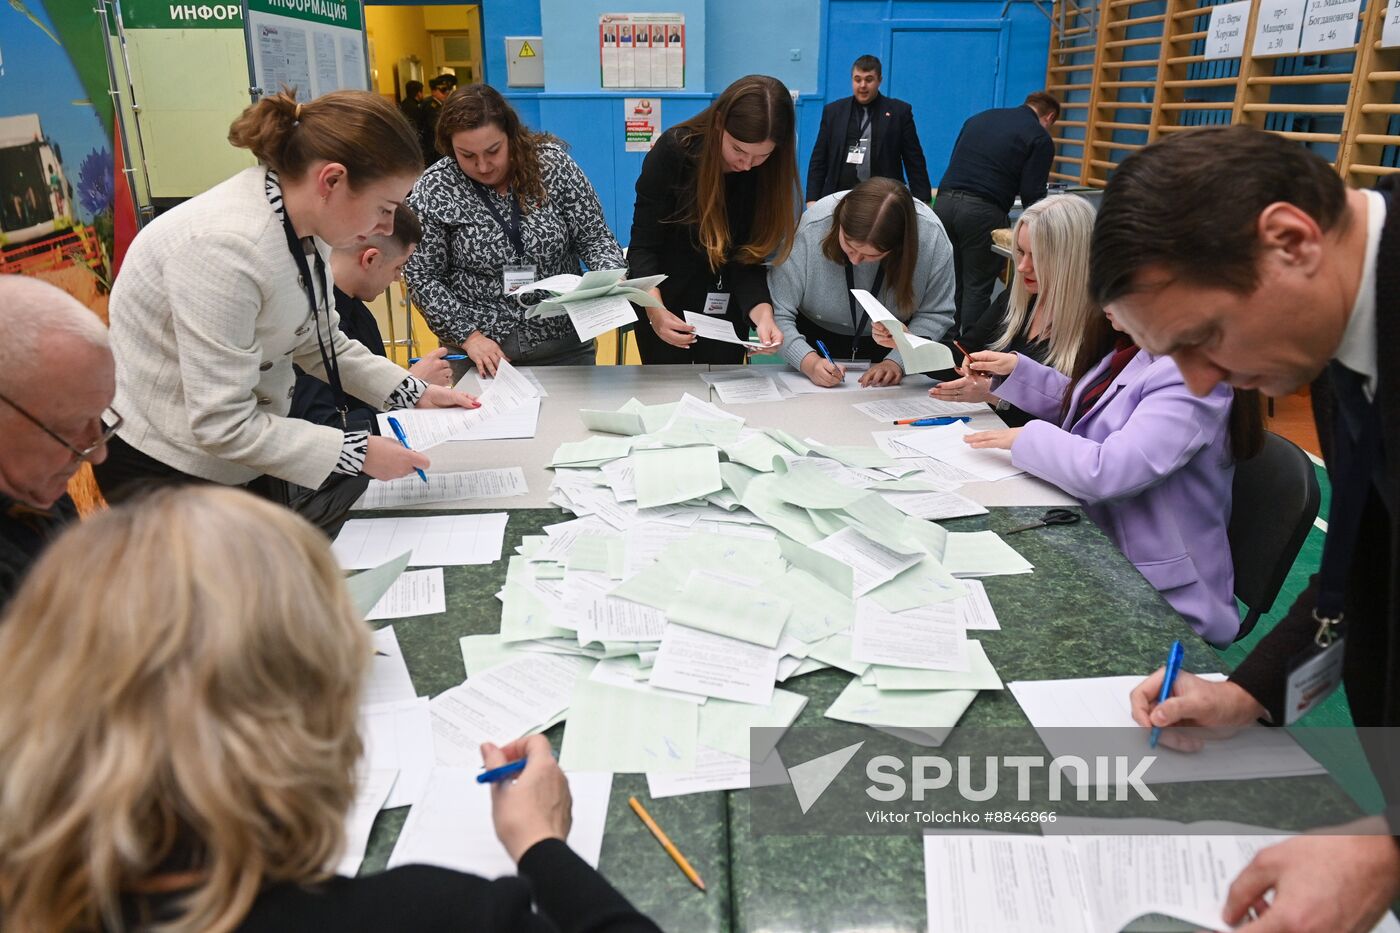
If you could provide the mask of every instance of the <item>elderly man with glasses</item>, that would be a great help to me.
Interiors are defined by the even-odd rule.
[[[97,463],[106,457],[105,445],[121,419],[108,407],[115,390],[114,365],[104,325],[93,312],[59,289],[37,279],[0,274],[0,609],[8,601],[27,569],[76,512],[66,486],[83,462]]]

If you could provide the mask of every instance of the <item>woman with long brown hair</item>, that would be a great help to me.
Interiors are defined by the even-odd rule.
[[[797,175],[794,109],[788,89],[776,78],[751,74],[733,83],[704,111],[663,133],[646,157],[637,184],[628,261],[633,277],[662,274],[668,276],[653,293],[663,306],[647,309],[636,331],[643,363],[740,362],[744,351],[739,345],[707,340],[700,343],[682,315],[687,311],[721,317],[733,324],[737,336],[748,339],[750,328],[756,326],[761,344],[781,345],[782,334],[774,320],[764,263],[785,260],[792,247],[801,195]]]
[[[444,346],[463,349],[480,375],[492,376],[501,360],[528,365],[592,365],[597,355],[593,339],[581,343],[569,317],[526,318],[527,306],[509,292],[555,274],[579,272],[580,261],[591,270],[624,268],[627,262],[607,225],[596,191],[557,138],[528,129],[501,94],[488,85],[473,85],[454,92],[443,106],[436,124],[436,147],[444,156],[426,171],[407,200],[424,226],[423,240],[405,268],[405,278],[428,323]]]
[[[0,918],[7,933],[157,929],[174,933],[278,933],[297,930],[540,933],[563,930],[653,932],[657,930],[565,843],[571,824],[570,789],[543,735],[481,749],[488,767],[524,759],[518,779],[496,785],[491,797],[495,833],[521,875],[492,880],[425,865],[405,866],[365,878],[336,877],[362,749],[358,712],[373,652],[369,628],[356,611],[325,538],[297,516],[240,491],[204,486],[162,490],[143,501],[105,511],[67,531],[35,566],[0,623],[0,717]]]
[[[368,476],[388,481],[429,465],[427,457],[349,422],[346,394],[385,408],[476,406],[470,397],[443,386],[430,386],[342,334],[333,305],[329,250],[355,246],[371,235],[391,233],[396,210],[419,174],[420,154],[413,130],[395,107],[375,93],[341,90],[301,103],[289,92],[268,96],[247,108],[229,129],[229,143],[251,151],[259,163],[160,216],[137,234],[111,293],[110,322],[118,390],[113,405],[125,417],[95,473],[108,501],[117,501],[137,486],[198,481],[247,486],[316,518],[324,526],[337,526],[353,498],[328,487],[328,481]],[[288,417],[295,366],[331,384],[341,416],[335,427]],[[329,505],[288,485],[327,492]]]
[[[845,192],[837,192],[818,201],[803,215],[790,256],[768,272],[775,318],[784,335],[783,356],[819,387],[841,385],[845,367],[828,361],[811,345],[820,340],[838,360],[867,360],[874,364],[860,377],[862,386],[896,386],[905,374],[904,363],[886,327],[871,322],[851,293],[854,287],[873,293],[913,334],[937,341],[952,327],[954,283],[951,246],[939,220],[927,205],[915,201],[906,186],[890,178],[874,177]]]

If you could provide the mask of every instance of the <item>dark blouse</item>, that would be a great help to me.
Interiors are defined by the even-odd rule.
[[[680,317],[686,311],[703,312],[707,293],[721,291],[731,294],[727,316],[740,336],[748,337],[750,326],[749,312],[758,304],[770,303],[766,264],[725,263],[716,274],[710,270],[708,256],[698,240],[699,224],[681,221],[695,193],[699,141],[682,144],[675,127],[662,134],[646,157],[636,187],[633,221],[627,257],[631,277],[666,274],[659,287],[666,309]],[[739,362],[743,357],[742,347],[703,339],[687,350],[664,344],[654,334],[643,316],[637,330],[642,359],[648,363]],[[725,174],[726,207],[732,243],[743,246],[750,238],[758,196],[757,175],[751,171]]]
[[[520,876],[490,880],[438,867],[411,865],[359,878],[335,877],[316,885],[271,884],[262,891],[238,929],[240,933],[296,933],[313,930],[362,933],[402,930],[417,933],[459,933],[466,930],[494,933],[657,933],[660,929],[633,906],[562,841],[550,839],[534,844],[519,861]],[[143,930],[169,917],[178,894],[127,899],[124,905],[128,929]]]

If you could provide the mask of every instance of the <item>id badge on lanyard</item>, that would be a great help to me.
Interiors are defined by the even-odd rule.
[[[859,165],[864,163],[868,153],[869,143],[868,139],[863,139],[850,146],[846,155],[845,162],[849,164]]]
[[[1340,621],[1323,619],[1315,611],[1314,618],[1320,625],[1312,643],[1290,662],[1286,682],[1284,714],[1285,725],[1291,725],[1332,694],[1342,679],[1345,648],[1345,638]]]
[[[537,281],[537,267],[533,264],[504,265],[502,279],[503,295],[509,295],[519,288],[533,284]]]
[[[716,291],[707,292],[703,309],[703,313],[710,316],[723,316],[727,314],[730,299],[730,295],[724,288],[723,273],[722,271],[715,284]]]

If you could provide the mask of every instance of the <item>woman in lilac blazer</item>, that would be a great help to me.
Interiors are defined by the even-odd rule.
[[[1038,419],[1020,428],[973,433],[966,440],[973,447],[1010,449],[1014,465],[1055,484],[1083,502],[1086,512],[1203,639],[1217,646],[1230,645],[1241,623],[1233,594],[1233,565],[1227,536],[1235,459],[1253,455],[1262,440],[1256,395],[1250,393],[1236,404],[1231,388],[1222,384],[1201,398],[1188,390],[1176,365],[1169,357],[1152,356],[1121,335],[1113,349],[1077,380],[1021,355],[982,351],[970,356],[976,369],[996,377],[994,392]]]

